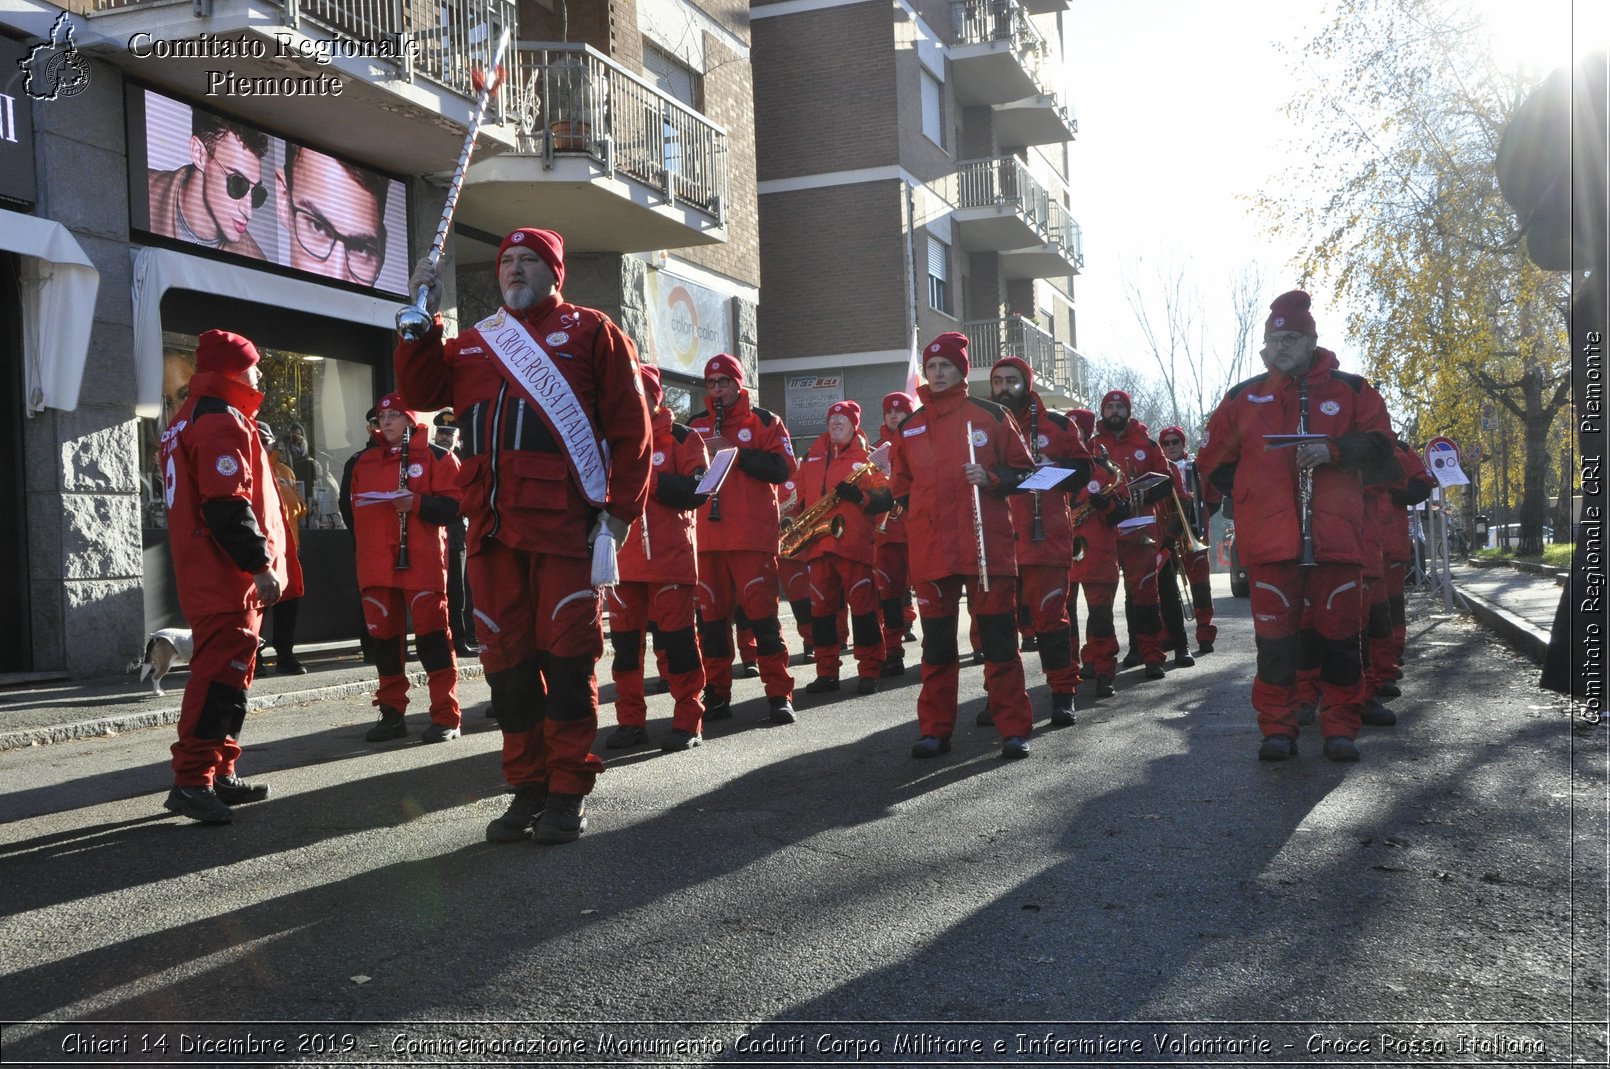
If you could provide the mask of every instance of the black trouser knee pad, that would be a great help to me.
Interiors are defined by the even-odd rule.
[[[1072,643],[1072,633],[1070,628],[1059,628],[1054,631],[1043,633],[1038,636],[1040,661],[1043,668],[1047,671],[1064,668],[1072,663],[1073,656]]]
[[[547,653],[539,653],[543,678],[547,686],[547,716],[555,721],[568,722],[582,720],[595,715],[593,684],[594,658],[589,655],[562,657]]]
[[[764,618],[750,621],[750,626],[756,641],[756,655],[770,655],[787,652],[782,639],[779,618],[775,614]]]
[[[731,659],[733,652],[730,621],[723,620],[715,622],[701,621],[698,628],[701,646],[706,657],[717,659]]]
[[[404,636],[400,634],[390,638],[376,639],[374,650],[376,667],[380,676],[400,675],[405,671],[404,656]]]
[[[855,646],[862,647],[881,645],[882,641],[882,634],[877,615],[872,613],[851,616],[852,639]]]
[[[1257,637],[1257,677],[1272,686],[1291,686],[1296,683],[1297,671],[1298,636],[1293,635],[1280,638]]]
[[[610,637],[614,655],[612,666],[614,672],[623,673],[639,671],[642,667],[643,633],[639,631],[612,631]]]
[[[924,663],[937,667],[945,666],[956,662],[958,658],[957,630],[959,617],[952,616],[943,618],[925,617],[923,621],[922,646],[922,658]]]
[[[880,602],[883,623],[886,628],[892,629],[903,626],[904,622],[902,605],[898,599],[885,599]]]
[[[789,604],[797,626],[804,627],[811,627],[813,623],[810,600],[806,598],[790,600]]]
[[[1394,594],[1389,596],[1388,603],[1390,614],[1390,621],[1393,628],[1404,626],[1406,622],[1406,606],[1404,594]]]
[[[500,727],[505,733],[522,733],[536,726],[545,717],[546,705],[540,663],[535,656],[508,669],[486,673],[494,711]]]
[[[1159,605],[1136,605],[1129,617],[1132,627],[1132,636],[1136,637],[1157,632],[1163,630],[1163,624]]]
[[[1114,618],[1111,603],[1103,605],[1093,605],[1088,607],[1087,632],[1087,638],[1102,638],[1115,637]]]
[[[1380,602],[1370,606],[1368,612],[1368,636],[1373,639],[1384,639],[1390,637],[1392,630],[1391,610],[1388,602]]]
[[[741,631],[748,629],[752,629],[752,625],[741,606],[735,606],[733,613],[733,621],[736,628]]]
[[[1356,634],[1342,639],[1320,639],[1321,651],[1320,677],[1323,682],[1342,687],[1352,686],[1362,678],[1362,668],[1360,635]]]
[[[216,741],[237,735],[243,726],[246,710],[246,691],[220,682],[213,682],[209,685],[194,731],[196,738]]]
[[[815,647],[823,649],[836,648],[839,640],[836,620],[831,616],[811,617],[811,630],[812,642]]]
[[[678,630],[660,633],[656,643],[662,642],[666,657],[667,671],[672,674],[681,674],[696,671],[702,664],[695,629],[690,626]]]
[[[1017,657],[1018,647],[1014,613],[980,615],[976,617],[984,660],[989,663],[1007,663]]]
[[[430,672],[453,667],[452,646],[446,630],[416,636],[416,648],[419,660],[423,668]]]
[[[1297,635],[1296,663],[1299,670],[1306,672],[1318,670],[1322,662],[1322,641],[1317,630],[1310,628],[1303,628]]]

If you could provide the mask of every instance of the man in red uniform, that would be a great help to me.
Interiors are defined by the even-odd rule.
[[[267,798],[268,785],[246,783],[237,776],[235,764],[242,751],[237,741],[246,713],[246,693],[253,676],[263,612],[277,601],[289,583],[287,558],[289,539],[270,461],[258,437],[254,418],[261,404],[259,354],[247,338],[214,329],[200,335],[188,397],[160,439],[160,461],[180,605],[195,641],[173,754],[174,787],[163,803],[168,810],[208,824],[228,824],[232,818],[230,806]]]
[[[373,704],[380,709],[380,719],[364,736],[373,743],[407,736],[405,713],[409,703],[404,649],[411,618],[420,663],[427,671],[431,724],[420,737],[428,744],[458,739],[461,725],[454,640],[447,618],[447,525],[459,521],[458,478],[461,466],[453,453],[431,442],[428,428],[394,391],[376,403],[378,428],[371,432],[380,447],[360,453],[352,471],[350,489],[356,548],[357,575],[367,631],[373,640],[380,685]],[[399,550],[406,529],[407,558]]]
[[[1102,400],[1100,428],[1089,446],[1092,451],[1104,446],[1111,461],[1118,465],[1128,485],[1143,476],[1157,473],[1168,479],[1145,493],[1133,494],[1105,514],[1116,525],[1126,519],[1156,514],[1155,505],[1169,495],[1173,473],[1157,444],[1149,437],[1145,424],[1131,418],[1131,402],[1128,393],[1116,389],[1108,392]],[[1158,545],[1163,534],[1156,523],[1132,532],[1120,530],[1116,546],[1125,584],[1126,606],[1148,679],[1162,679],[1165,673],[1165,630],[1160,611]]]
[[[704,671],[695,627],[696,549],[694,513],[707,499],[695,489],[710,460],[703,441],[690,427],[675,422],[671,410],[664,407],[660,368],[646,365],[640,369],[654,430],[650,494],[642,516],[634,521],[618,554],[621,583],[611,589],[608,600],[617,728],[605,741],[609,749],[629,748],[647,742],[643,660],[645,630],[652,633],[656,650],[664,653],[664,674],[675,703],[671,731],[661,745],[663,752],[680,752],[702,744]]]
[[[1390,622],[1389,665],[1376,689],[1377,697],[1394,698],[1402,694],[1397,682],[1400,678],[1406,638],[1405,588],[1408,565],[1413,559],[1413,548],[1409,533],[1408,517],[1404,510],[1417,506],[1431,495],[1435,482],[1426,470],[1419,453],[1398,438],[1392,443],[1404,476],[1388,490],[1387,500],[1382,503]]]
[[[1111,697],[1115,692],[1113,682],[1118,670],[1118,647],[1112,610],[1120,577],[1116,530],[1106,516],[1118,506],[1111,493],[1122,477],[1104,450],[1093,450],[1090,480],[1074,494],[1073,559],[1070,568],[1070,622],[1076,612],[1075,590],[1082,586],[1087,606],[1086,638],[1080,654],[1081,675],[1093,680],[1094,698]],[[1068,412],[1087,444],[1094,439],[1096,424],[1095,412],[1080,408]]]
[[[495,314],[444,342],[440,317],[420,341],[400,341],[394,359],[401,394],[419,410],[452,406],[464,440],[462,502],[470,523],[467,566],[493,710],[503,733],[503,775],[517,790],[507,812],[487,826],[488,841],[570,842],[586,829],[585,800],[604,764],[591,750],[597,731],[596,663],[603,650],[601,603],[592,565],[595,540],[607,536],[618,545],[647,498],[652,433],[633,344],[604,313],[563,301],[564,249],[560,234],[526,227],[504,237],[496,266],[503,304]],[[417,269],[409,290],[440,290],[428,260]]]
[[[842,608],[848,604],[858,679],[857,695],[875,694],[884,662],[884,637],[878,623],[878,597],[873,571],[875,514],[886,512],[891,504],[884,475],[875,468],[858,476],[857,471],[869,463],[867,443],[860,432],[860,405],[853,401],[840,401],[829,407],[826,432],[819,437],[801,463],[794,480],[800,486],[802,509],[809,509],[830,494],[837,493],[838,504],[812,525],[842,523],[841,532],[814,538],[797,555],[808,562],[812,601],[813,639],[817,678],[805,688],[810,695],[838,691],[841,643],[837,622]]]
[[[1051,721],[1054,726],[1072,726],[1076,721],[1074,702],[1080,676],[1074,657],[1076,638],[1069,612],[1069,568],[1072,552],[1072,531],[1067,491],[1057,489],[1016,495],[1008,500],[1015,532],[1020,601],[1028,613],[1051,695]],[[995,401],[1005,407],[1024,438],[1036,467],[1050,466],[1069,469],[1064,485],[1082,487],[1090,476],[1089,454],[1079,429],[1068,417],[1048,410],[1033,386],[1032,369],[1023,359],[1013,356],[998,361],[991,370],[991,387]]]
[[[1188,455],[1185,432],[1179,427],[1166,427],[1158,434],[1158,442],[1166,458],[1176,469],[1181,503],[1192,526],[1192,532],[1205,547],[1195,552],[1183,552],[1183,566],[1190,589],[1199,654],[1212,653],[1217,634],[1210,584],[1211,569],[1207,547],[1209,522],[1222,500],[1222,494],[1203,478],[1195,457]]]
[[[985,657],[984,678],[996,728],[1003,739],[1002,758],[1028,757],[1032,717],[1016,635],[1016,560],[1011,516],[1005,498],[1033,469],[1033,461],[1006,410],[989,401],[970,398],[966,387],[968,339],[958,332],[940,334],[924,351],[926,384],[917,389],[923,407],[902,422],[891,456],[893,497],[906,508],[911,570],[923,624],[923,681],[918,703],[920,738],[911,751],[914,758],[932,758],[948,751],[956,717],[959,667],[957,639],[959,597],[965,587]]]
[[[1232,388],[1212,415],[1199,463],[1216,485],[1233,498],[1239,554],[1248,568],[1258,658],[1252,700],[1264,738],[1258,758],[1277,762],[1293,756],[1298,731],[1296,669],[1304,607],[1309,605],[1320,646],[1321,725],[1327,758],[1354,762],[1360,756],[1355,742],[1364,701],[1360,637],[1364,482],[1398,477],[1386,408],[1379,394],[1361,377],[1339,371],[1335,354],[1319,347],[1308,294],[1296,289],[1276,298],[1265,326],[1264,373]],[[1289,448],[1267,448],[1265,435],[1291,435],[1299,430],[1315,437]]]
[[[780,418],[765,409],[752,406],[744,390],[742,368],[735,356],[723,353],[711,358],[705,367],[706,411],[691,419],[691,426],[704,438],[712,453],[729,445],[738,448],[737,460],[718,492],[697,515],[700,634],[706,678],[706,719],[730,719],[733,656],[732,619],[735,607],[741,607],[755,635],[759,667],[773,722],[794,723],[796,716],[791,700],[794,685],[778,617],[778,505],[776,488],[794,475],[795,463],[788,433]]]
[[[878,587],[884,638],[884,662],[880,676],[891,678],[902,676],[905,669],[903,645],[910,625],[910,588],[907,533],[902,511],[892,509],[878,518],[874,544],[874,574]],[[891,392],[882,401],[883,419],[876,444],[892,443],[898,436],[898,425],[916,409],[915,399],[903,392]]]

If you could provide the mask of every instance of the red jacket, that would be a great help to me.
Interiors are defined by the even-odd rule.
[[[979,567],[974,521],[974,490],[962,470],[970,460],[966,424],[971,421],[977,462],[991,473],[991,485],[981,491],[980,498],[988,571],[991,576],[1008,576],[1017,572],[1013,526],[1005,496],[1033,469],[1033,462],[1015,425],[1001,405],[970,397],[963,383],[936,395],[926,384],[917,388],[924,406],[903,421],[891,452],[893,497],[910,499],[906,510],[911,578],[917,582],[957,575],[978,575]]]
[[[875,547],[887,544],[906,544],[908,540],[903,510],[896,509],[875,518]],[[898,438],[898,432],[890,430],[886,425],[881,427],[876,446],[891,442],[891,453],[893,449],[892,443]]]
[[[1312,523],[1316,560],[1364,564],[1364,481],[1395,481],[1401,471],[1392,453],[1390,422],[1383,399],[1363,377],[1339,371],[1334,352],[1316,348],[1312,367],[1299,381],[1272,370],[1232,387],[1213,414],[1198,462],[1211,479],[1233,498],[1238,553],[1243,563],[1254,564],[1298,560],[1301,548],[1296,448],[1265,449],[1264,434],[1292,434],[1298,429],[1300,388],[1308,384],[1308,432],[1329,435],[1334,461],[1314,468]]]
[[[710,462],[703,439],[689,427],[675,422],[671,411],[662,407],[653,418],[652,472],[648,500],[643,515],[635,521],[617,555],[622,581],[659,584],[696,583],[696,528],[695,511],[705,500],[693,492],[699,478]]]
[[[830,535],[816,539],[796,558],[809,561],[833,554],[844,559],[870,565],[874,563],[874,536],[877,517],[869,517],[865,510],[874,491],[883,488],[886,479],[875,470],[854,484],[864,494],[860,504],[841,500],[819,523],[831,523],[834,518],[842,518],[845,524],[842,537],[835,539]],[[857,432],[844,449],[835,452],[829,435],[824,431],[801,462],[794,480],[800,489],[802,510],[813,506],[867,462],[869,452],[864,437]]]
[[[788,433],[780,418],[765,409],[751,407],[747,394],[740,393],[736,402],[724,410],[718,436],[712,404],[707,398],[707,410],[690,420],[690,426],[704,438],[713,456],[724,442],[739,449],[738,458],[712,502],[698,511],[698,548],[701,553],[740,550],[777,553],[779,525],[777,487],[794,476],[796,465]],[[719,499],[720,519],[712,521],[710,514]]]
[[[1024,493],[1008,499],[1015,531],[1018,565],[1062,565],[1071,561],[1072,535],[1068,490],[1056,490],[1038,494]],[[1089,453],[1078,427],[1068,417],[1046,409],[1038,394],[1031,391],[1028,396],[1036,410],[1033,428],[1028,426],[1029,411],[1027,406],[1020,412],[1007,409],[1034,456],[1036,443],[1041,465],[1072,468],[1075,474],[1070,485],[1075,490],[1084,486],[1089,478]],[[1035,499],[1040,501],[1041,522],[1044,538],[1039,543],[1033,542]]]
[[[468,548],[473,555],[487,536],[515,549],[573,557],[588,557],[587,541],[597,514],[576,483],[561,445],[533,406],[517,393],[476,328],[465,329],[455,338],[444,340],[439,316],[431,332],[417,342],[400,341],[393,357],[399,390],[408,404],[419,411],[452,406],[463,437],[463,465],[460,480],[463,509],[470,521]],[[520,314],[505,308],[544,346],[590,419],[592,432],[608,451],[607,510],[628,522],[640,515],[647,495],[651,430],[633,342],[602,312],[562,302],[558,294]]]
[[[1172,480],[1177,479],[1177,471],[1162,452],[1161,447],[1150,437],[1146,424],[1132,417],[1123,430],[1115,435],[1099,422],[1089,447],[1093,452],[1105,446],[1110,460],[1123,472],[1125,488],[1136,478],[1151,473],[1164,474]],[[1167,521],[1163,505],[1172,510],[1168,483],[1149,492],[1133,512],[1134,516],[1157,515],[1161,525]],[[1120,507],[1105,513],[1105,519],[1114,526],[1131,515],[1130,498],[1124,497]],[[1152,529],[1152,537],[1162,543],[1164,530]]]
[[[290,583],[287,559],[289,540],[270,460],[260,442],[254,420],[264,395],[216,372],[197,372],[190,380],[188,397],[162,435],[160,449],[170,543],[182,612],[190,619],[263,607],[252,575],[270,569],[284,590]]]
[[[1413,549],[1409,531],[1409,519],[1405,510],[1426,500],[1431,494],[1434,484],[1419,453],[1401,442],[1394,440],[1394,451],[1403,470],[1403,476],[1381,496],[1383,550],[1387,561],[1408,561],[1413,559]]]
[[[416,495],[414,506],[407,514],[410,568],[396,569],[401,524],[391,503],[362,504],[357,495],[368,492],[391,493],[401,488],[401,446],[388,446],[378,429],[370,432],[378,447],[360,452],[352,469],[349,501],[353,517],[357,562],[357,581],[360,589],[383,587],[414,591],[446,592],[447,524],[458,518],[460,462],[453,453],[430,444],[430,427],[417,422],[409,446],[406,487]]]

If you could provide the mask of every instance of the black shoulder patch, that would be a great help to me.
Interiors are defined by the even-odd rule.
[[[1355,394],[1361,393],[1363,388],[1367,385],[1367,379],[1361,376],[1339,370],[1332,370],[1330,374],[1332,379],[1341,381],[1350,387]]]
[[[433,456],[439,460],[445,457],[449,451],[431,441],[428,446]]]
[[[1041,415],[1060,429],[1066,430],[1073,424],[1072,420],[1066,416],[1051,410],[1048,410]]]
[[[225,400],[215,396],[208,395],[199,398],[193,412],[193,416],[196,420],[205,415],[222,414],[231,414],[241,421],[245,422],[243,414],[238,411]]]
[[[757,416],[763,426],[768,426],[777,420],[776,416],[768,410],[758,407],[752,407],[751,412]]]
[[[1238,396],[1255,385],[1267,380],[1269,374],[1267,371],[1243,381],[1231,387],[1224,396],[1228,400]]]
[[[896,431],[901,430],[918,412],[915,411],[903,417],[896,426]]]
[[[679,444],[683,443],[693,432],[692,427],[679,423],[673,422],[671,429],[674,441]]]
[[[976,397],[968,396],[968,402],[980,408],[995,418],[998,423],[1003,422],[1008,418],[1007,410],[997,403]]]

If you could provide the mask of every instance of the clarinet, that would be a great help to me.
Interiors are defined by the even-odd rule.
[[[1031,539],[1032,543],[1042,543],[1045,539],[1045,535],[1043,523],[1041,493],[1033,490],[1032,497],[1033,512],[1032,517]],[[1042,460],[1038,444],[1037,420],[1038,410],[1036,400],[1031,396],[1029,410],[1030,433],[1032,457],[1037,469]]]
[[[1314,486],[1314,473],[1312,467],[1300,469],[1298,476],[1300,514],[1301,552],[1299,563],[1300,567],[1313,567],[1318,564],[1315,558],[1312,513]],[[1299,397],[1299,415],[1298,434],[1306,434],[1308,425],[1308,386],[1305,380],[1300,386]]]
[[[397,557],[394,566],[395,570],[408,570],[410,566],[408,547],[408,528],[409,512],[398,512],[399,529]],[[410,440],[413,432],[412,426],[404,429],[400,451],[399,472],[399,490],[408,490]]]
[[[720,522],[722,518],[720,510],[720,495],[719,490],[710,495],[710,505],[707,519],[711,522]],[[723,425],[724,405],[718,397],[715,403],[715,432],[714,437],[718,440],[724,441],[722,429]]]

